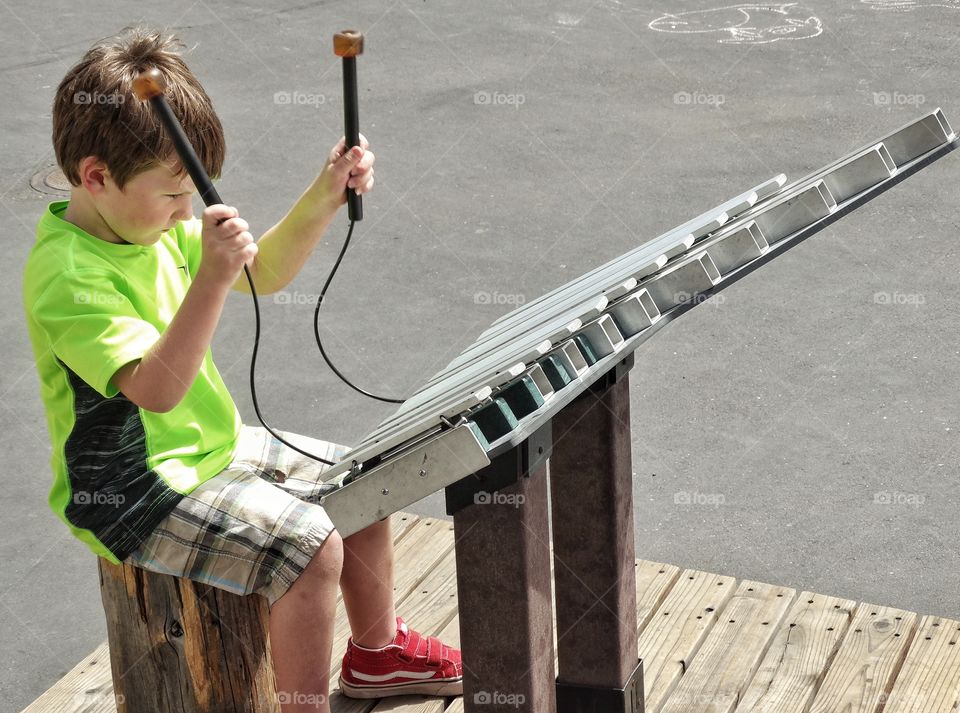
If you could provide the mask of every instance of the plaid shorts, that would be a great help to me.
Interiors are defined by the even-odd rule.
[[[263,428],[243,426],[233,463],[186,495],[142,544],[124,562],[144,569],[185,578],[242,595],[258,593],[266,597],[271,607],[294,582],[335,527],[323,508],[314,501],[326,491],[321,475],[330,467],[308,458],[280,443]],[[339,461],[349,449],[345,446],[280,431],[282,437],[305,451],[331,461]]]

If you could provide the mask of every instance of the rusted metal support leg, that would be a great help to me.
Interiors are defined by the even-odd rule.
[[[633,364],[632,355],[552,418],[554,442],[550,465],[559,666],[557,685],[558,713],[641,713],[643,709],[642,664],[638,660],[629,388],[628,370]]]
[[[549,423],[545,435],[540,432],[494,461],[481,472],[447,489],[447,504],[454,517],[460,631],[464,668],[464,706],[466,713],[556,713],[546,462],[549,451]],[[501,485],[515,479],[513,485]]]

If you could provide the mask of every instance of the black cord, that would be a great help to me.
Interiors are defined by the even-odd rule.
[[[347,236],[334,266],[321,290],[314,314],[313,324],[316,341],[321,354],[329,367],[343,382],[356,391],[368,397],[387,403],[402,404],[406,400],[379,396],[366,391],[350,382],[334,365],[330,360],[323,347],[319,329],[319,312],[326,292],[342,260],[349,245],[356,222],[351,220]]]
[[[267,424],[261,413],[256,395],[255,376],[255,370],[260,338],[261,321],[258,297],[248,265],[244,265],[244,271],[252,294],[255,314],[255,335],[250,370],[250,388],[254,409],[259,420],[265,429],[277,440],[302,455],[324,464],[332,466],[336,463],[307,452],[299,448],[283,438]]]
[[[252,296],[255,315],[255,335],[250,368],[250,387],[253,406],[258,419],[268,433],[280,442],[302,455],[324,464],[332,466],[337,464],[307,452],[294,445],[282,437],[267,424],[260,410],[256,393],[255,372],[261,329],[261,318],[258,297],[249,268],[244,264],[244,270]],[[320,293],[313,319],[315,337],[321,354],[328,365],[341,380],[353,389],[366,396],[384,402],[401,404],[405,400],[378,396],[364,390],[350,382],[333,364],[328,357],[323,347],[319,331],[319,311],[327,290],[344,256],[352,237],[355,221],[351,221],[346,239],[333,268]]]

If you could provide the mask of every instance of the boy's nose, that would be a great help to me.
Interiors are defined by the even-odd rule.
[[[187,220],[193,217],[192,196],[186,195],[179,198],[177,202],[177,209],[173,217],[177,221]]]

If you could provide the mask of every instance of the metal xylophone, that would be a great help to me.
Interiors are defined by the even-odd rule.
[[[488,466],[495,457],[522,443],[626,356],[673,319],[957,147],[958,140],[939,108],[789,185],[782,173],[498,319],[452,362],[430,380],[329,471],[328,492],[319,499],[344,537]]]

